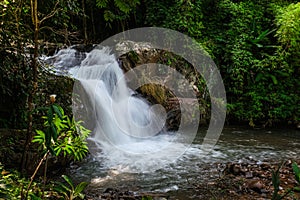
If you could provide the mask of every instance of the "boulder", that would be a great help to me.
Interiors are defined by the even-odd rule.
[[[135,81],[143,81],[149,79],[149,77],[156,79],[162,85],[154,84],[148,84],[144,85],[137,83],[142,86],[136,90],[152,104],[160,104],[167,110],[167,117],[166,128],[169,130],[177,130],[180,124],[191,125],[198,125],[199,120],[191,119],[181,119],[181,113],[182,109],[191,113],[195,105],[200,102],[199,110],[200,108],[200,122],[205,123],[208,116],[208,107],[205,101],[193,98],[189,98],[191,95],[186,93],[186,87],[190,87],[186,83],[174,78],[173,74],[160,72],[159,67],[152,67],[149,64],[145,75],[135,71]],[[200,97],[203,99],[204,94],[200,92],[197,86],[201,77],[193,67],[181,58],[169,52],[162,50],[153,48],[150,43],[127,41],[122,41],[116,45],[116,50],[119,56],[118,59],[121,67],[125,73],[133,69],[138,66],[151,63],[160,64],[170,67],[174,69],[188,80],[188,82],[192,87],[198,98]],[[176,95],[168,88],[164,85],[171,85],[173,89],[176,88]],[[183,101],[185,106],[180,106],[180,101]]]

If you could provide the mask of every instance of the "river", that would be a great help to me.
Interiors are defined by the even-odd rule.
[[[293,159],[299,159],[300,151],[300,131],[291,129],[251,129],[243,127],[225,127],[220,137],[218,142],[213,149],[208,155],[204,156],[200,149],[202,140],[202,135],[203,129],[200,130],[192,145],[173,163],[169,164],[158,170],[150,172],[134,171],[126,170],[126,166],[116,166],[112,168],[105,165],[105,160],[96,159],[91,156],[79,165],[73,166],[70,170],[70,175],[78,181],[86,181],[90,182],[89,187],[96,191],[102,192],[107,188],[117,188],[121,190],[126,190],[144,192],[170,192],[179,195],[187,195],[192,184],[212,181],[222,175],[221,173],[227,162],[254,163],[258,165],[266,162],[271,163],[277,163],[282,160]]]

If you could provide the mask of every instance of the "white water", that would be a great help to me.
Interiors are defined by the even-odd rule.
[[[183,140],[179,133],[170,133],[163,130],[165,119],[165,115],[158,111],[145,100],[136,96],[134,91],[128,88],[124,79],[124,75],[115,58],[110,52],[108,48],[96,48],[88,53],[80,53],[71,48],[59,51],[56,55],[45,59],[55,66],[59,71],[66,70],[74,77],[78,80],[75,84],[74,88],[75,96],[80,98],[79,102],[90,102],[79,106],[81,109],[90,110],[84,115],[77,115],[78,111],[78,106],[73,110],[76,120],[81,120],[89,124],[88,128],[92,128],[92,133],[89,139],[91,145],[90,150],[93,154],[95,160],[99,159],[109,168],[117,168],[121,171],[138,171],[142,172],[151,171],[161,168],[177,159],[185,150],[190,145],[179,141]]]

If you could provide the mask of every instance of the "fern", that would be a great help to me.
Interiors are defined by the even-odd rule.
[[[104,9],[104,17],[105,21],[110,23],[114,21],[124,21],[128,19],[130,14],[135,12],[137,5],[141,4],[140,3],[140,0],[114,0],[113,3],[112,3],[107,0],[96,0],[96,6],[100,8]]]
[[[126,14],[128,14],[131,10],[129,2],[127,2],[123,0],[115,0],[114,2],[118,9]]]
[[[107,8],[108,4],[108,0],[96,0],[96,6],[100,8]]]

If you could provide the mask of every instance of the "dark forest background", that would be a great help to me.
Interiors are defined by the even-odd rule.
[[[0,39],[1,74],[0,79],[1,106],[0,127],[26,128],[30,120],[30,114],[35,112],[34,102],[37,91],[41,86],[44,78],[41,74],[37,57],[42,54],[48,55],[53,53],[53,48],[61,48],[75,44],[96,44],[115,34],[132,28],[152,26],[169,28],[188,35],[198,41],[214,60],[221,72],[226,88],[228,104],[227,122],[236,123],[246,123],[251,125],[298,124],[300,119],[299,71],[300,59],[300,2],[289,0],[171,0],[166,1],[142,0],[46,0],[5,0],[0,3],[1,14]]]

